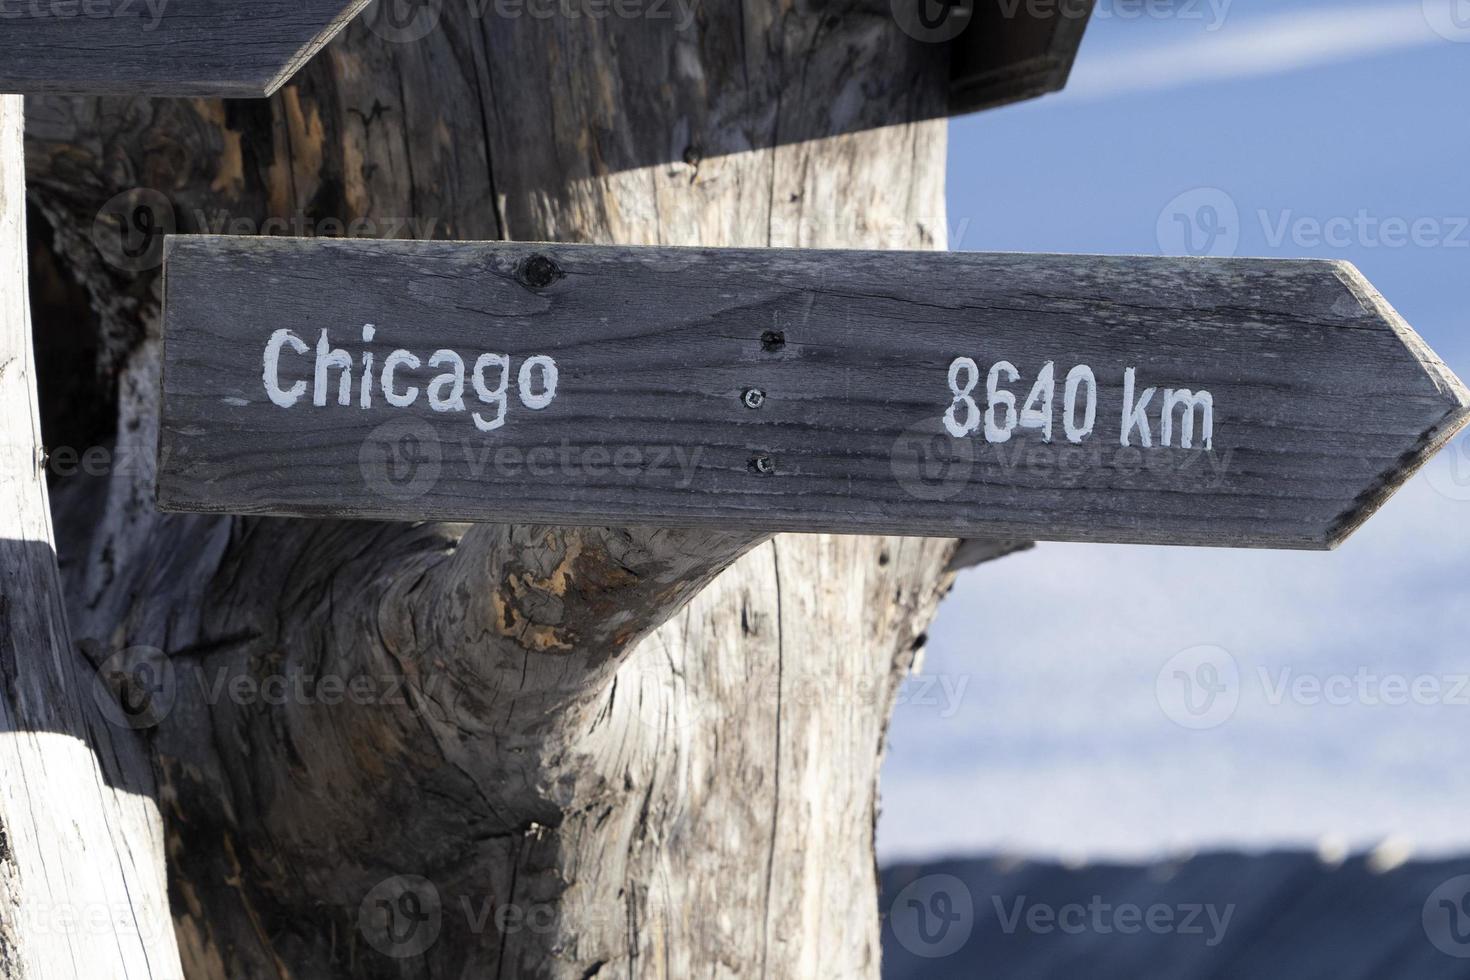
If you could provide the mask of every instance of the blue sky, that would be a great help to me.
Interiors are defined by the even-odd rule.
[[[892,727],[878,843],[883,859],[995,851],[1080,858],[1149,856],[1212,847],[1296,846],[1422,854],[1470,851],[1470,775],[1456,751],[1470,736],[1470,443],[1461,438],[1336,553],[1320,554],[1044,544],[1031,553],[965,573],[934,626],[921,680],[909,685]],[[952,249],[1177,254],[1189,227],[1194,245],[1259,256],[1340,258],[1354,262],[1461,377],[1470,370],[1470,0],[1381,0],[1363,3],[1155,0],[1163,16],[1127,18],[1128,0],[1101,0],[1066,94],[952,121],[948,194]],[[1183,703],[1182,676],[1215,685],[1220,701]]]

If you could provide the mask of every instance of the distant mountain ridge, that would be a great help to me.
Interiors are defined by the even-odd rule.
[[[892,865],[881,872],[884,980],[1230,980],[1357,980],[1470,978],[1470,858],[1406,863],[1385,870],[1361,855],[1333,865],[1306,851],[1257,854],[1216,853],[1149,865],[1098,864],[1074,868],[1055,863],[986,858]]]

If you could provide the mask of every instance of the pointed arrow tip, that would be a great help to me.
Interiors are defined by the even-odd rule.
[[[1444,407],[1444,414],[1420,435],[1417,441],[1371,486],[1355,499],[1353,506],[1329,528],[1326,544],[1329,550],[1337,548],[1470,421],[1470,390],[1382,295],[1350,261],[1333,261],[1339,279],[1365,309],[1390,327],[1409,354],[1416,360]]]

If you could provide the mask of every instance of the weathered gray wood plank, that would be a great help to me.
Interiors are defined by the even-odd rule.
[[[369,0],[11,0],[0,6],[0,91],[27,94],[46,92],[221,97],[263,97],[277,90],[366,5]]]
[[[948,108],[951,116],[974,112],[1062,91],[1067,83],[1096,0],[1063,0],[1057,3],[1028,4],[1019,0],[980,0],[971,6],[970,22],[951,45],[951,88]]]
[[[545,245],[196,238],[170,239],[166,266],[164,399],[158,503],[171,510],[418,520],[535,521],[1300,548],[1334,546],[1467,419],[1470,394],[1350,265],[1329,262],[991,254],[641,248]],[[341,372],[328,365],[317,383],[318,345],[323,333],[353,371],[343,405]],[[455,403],[453,358],[435,351],[456,351],[470,377]],[[362,405],[365,353],[373,354],[368,408]],[[268,371],[265,350],[280,330],[279,357]],[[383,374],[391,380],[403,408],[384,400]],[[1032,386],[1052,362],[1053,385]]]
[[[164,875],[165,846],[149,770],[131,731],[103,721],[93,699],[97,678],[72,641],[62,597],[42,455],[34,354],[28,305],[21,97],[0,95],[0,785],[0,980],[46,980],[69,977],[173,980],[182,975]]]

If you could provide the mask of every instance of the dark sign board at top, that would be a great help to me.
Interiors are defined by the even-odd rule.
[[[71,93],[168,96],[264,97],[278,89],[365,6],[369,0],[0,0],[0,93]]]

